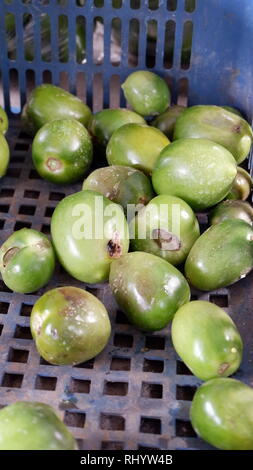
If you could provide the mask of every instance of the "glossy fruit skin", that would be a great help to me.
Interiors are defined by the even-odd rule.
[[[185,107],[177,105],[176,105],[169,107],[166,111],[155,118],[151,123],[152,126],[157,128],[161,131],[171,140],[173,140],[174,129],[177,118],[180,116],[185,109]]]
[[[109,165],[121,165],[130,166],[140,170],[149,175],[150,175],[154,167],[156,161],[162,149],[167,146],[170,142],[166,136],[159,130],[150,126],[132,123],[124,125],[114,132],[108,143],[106,151],[106,157]]]
[[[231,189],[229,193],[227,194],[226,199],[243,200],[243,201],[247,199],[251,191],[253,186],[253,182],[251,177],[249,173],[241,167],[237,167],[237,174],[235,178]]]
[[[154,189],[158,194],[170,194],[182,198],[195,210],[200,210],[214,205],[222,200],[230,190],[237,171],[236,163],[231,153],[221,146],[206,139],[183,139],[173,142],[162,151],[156,162],[152,177],[152,181]]]
[[[177,353],[195,376],[202,380],[209,380],[213,378],[232,375],[239,367],[242,359],[243,343],[235,324],[226,312],[215,304],[205,301],[192,301],[178,309],[173,319],[171,332],[173,345]]]
[[[51,182],[60,184],[73,183],[77,181],[83,176],[90,166],[92,159],[92,144],[90,136],[85,127],[79,122],[73,119],[67,119],[65,120],[59,120],[51,121],[42,126],[36,134],[32,146],[32,158],[36,169],[41,176]]]
[[[100,168],[93,171],[84,181],[83,186],[83,190],[93,190],[99,192],[112,201],[121,205],[126,212],[127,204],[147,204],[152,198],[154,194],[150,180],[144,173],[131,167],[113,165],[108,167]]]
[[[157,75],[151,72],[140,70],[142,71],[137,71],[130,74],[122,85],[122,88],[126,99],[133,109],[134,111],[143,116],[150,116],[162,113],[167,109],[170,104],[170,91],[165,81]]]
[[[206,291],[216,289],[227,286],[246,276],[250,272],[253,267],[253,230],[251,226],[244,221],[236,219],[229,219],[211,227],[199,237],[193,246],[187,258],[185,265],[185,271],[186,277],[191,284],[199,289]]]
[[[200,234],[198,221],[190,206],[186,202],[179,198],[167,195],[159,195],[152,199],[147,206],[140,210],[134,219],[130,223],[131,248],[135,251],[144,251],[163,258],[168,262],[174,265],[182,263],[186,258],[191,248]],[[132,238],[132,231],[135,236]]]
[[[3,134],[0,131],[0,177],[4,176],[6,173],[8,166],[10,157],[10,153],[8,144]]]
[[[190,297],[190,290],[187,282],[181,273],[173,266],[164,260],[148,253],[140,252],[133,252],[125,255],[118,260],[113,261],[111,265],[109,283],[115,298],[119,306],[126,315],[131,323],[142,330],[151,331],[159,330],[165,327],[171,320],[176,311],[180,306],[189,301]]]
[[[223,146],[231,152],[238,164],[242,162],[247,156],[251,147],[253,135],[250,125],[242,118],[221,107],[204,105],[187,108],[178,119],[175,125],[174,138],[175,140],[185,138],[202,138],[211,140]]]
[[[44,124],[53,120],[60,119],[75,119],[85,126],[87,126],[91,116],[91,112],[88,106],[86,105],[79,99],[70,93],[59,87],[49,84],[44,84],[39,86],[33,90],[29,98],[22,111],[22,118],[23,126],[27,133],[33,136]]]
[[[90,121],[89,126],[89,131],[93,137],[96,143],[104,147],[106,146],[114,131],[126,124],[133,123],[146,124],[144,118],[132,111],[128,109],[122,108],[117,109],[105,109],[93,115]]]
[[[209,220],[211,225],[217,224],[227,219],[239,219],[243,220],[249,224],[253,226],[253,210],[252,206],[248,203],[244,201],[238,200],[227,200],[218,204],[211,212],[209,216]]]
[[[111,326],[107,311],[102,303],[92,294],[82,289],[70,286],[55,288],[47,292],[37,300],[32,310],[30,324],[32,335],[35,341],[38,352],[45,360],[52,364],[61,365],[72,365],[84,362],[98,355],[104,348],[108,342],[111,331]]]
[[[206,441],[217,448],[227,450],[253,450],[253,390],[245,384],[237,380],[229,378],[220,378],[208,381],[199,387],[193,399],[191,407],[190,414],[192,425],[196,432]]]
[[[124,216],[123,209],[118,205],[94,191],[84,190],[66,197],[58,204],[53,214],[51,222],[51,231],[53,243],[59,260],[68,273],[78,280],[92,284],[106,281],[109,276],[109,268],[112,260],[119,257],[128,251],[129,245],[129,238],[127,222]],[[99,239],[95,237],[96,224],[101,224],[102,231],[98,233]]]
[[[0,269],[3,280],[8,287],[15,292],[24,293],[30,293],[36,291],[48,283],[53,274],[55,265],[55,254],[51,243],[45,235],[33,229],[24,228],[13,233],[2,245],[0,251]]]
[[[76,450],[77,448],[75,440],[73,436],[69,431],[65,424],[60,420],[51,406],[44,403],[23,401],[25,402],[18,401],[0,410],[0,450]]]
[[[4,135],[7,132],[9,124],[7,115],[2,107],[0,105],[0,133],[1,131]]]

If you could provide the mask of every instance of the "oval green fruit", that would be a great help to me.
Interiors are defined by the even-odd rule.
[[[244,221],[236,219],[229,219],[211,227],[199,237],[193,246],[187,258],[185,266],[185,273],[188,280],[192,285],[202,290],[207,291],[216,289],[227,286],[245,277],[250,272],[253,267],[253,230],[251,226]]]
[[[160,77],[152,72],[140,70],[130,74],[122,85],[122,88],[126,99],[133,109],[134,111],[143,116],[157,115],[165,111],[170,104],[170,92],[166,82]]]
[[[106,146],[108,142],[114,131],[118,129],[124,125],[129,123],[133,123],[146,124],[144,118],[129,109],[120,108],[118,109],[105,109],[93,115],[90,121],[89,126],[89,130],[96,143],[104,147]]]
[[[88,106],[86,105],[79,99],[70,93],[59,87],[49,84],[44,84],[34,89],[23,109],[22,114],[23,127],[29,134],[33,135],[45,124],[53,120],[62,119],[75,119],[85,126],[87,126],[91,116],[91,112]]]
[[[231,153],[221,146],[213,142],[206,139],[182,139],[173,142],[162,151],[156,162],[152,177],[153,187],[158,194],[167,194],[179,197],[183,199],[195,210],[200,210],[211,206],[221,201],[229,191],[231,187],[237,171],[236,163]]]
[[[232,188],[226,196],[226,199],[243,200],[243,201],[247,199],[250,194],[251,191],[253,186],[253,182],[251,177],[249,173],[241,167],[237,167],[237,174],[233,182]]]
[[[151,123],[152,126],[157,128],[161,131],[171,140],[173,140],[174,129],[177,118],[179,117],[186,108],[182,106],[176,105],[169,107],[166,111],[155,118]]]
[[[249,387],[245,384],[237,380],[229,378],[221,378],[208,381],[199,387],[195,395],[191,406],[190,415],[192,425],[196,432],[206,441],[217,448],[227,450],[253,450],[253,389]]]
[[[8,166],[10,157],[10,153],[8,144],[3,134],[0,131],[0,177],[4,176],[6,173]]]
[[[88,132],[84,126],[79,122],[73,119],[59,120],[51,121],[42,126],[36,134],[32,146],[32,156],[35,167],[39,174],[44,178],[52,182],[62,184],[73,183],[79,180],[85,173],[91,164],[92,158],[92,143]]]
[[[66,426],[58,417],[51,406],[38,402],[18,401],[0,410],[0,450],[74,450],[77,448],[75,439]]]
[[[3,108],[0,105],[0,133],[1,131],[4,135],[7,132],[9,124],[7,115]]]
[[[131,246],[132,250],[149,252],[162,258],[174,265],[182,263],[186,258],[191,248],[200,234],[198,221],[190,206],[186,202],[179,198],[167,195],[161,195],[154,198],[142,209],[138,213],[135,218],[130,223],[130,230]]]
[[[249,224],[253,226],[253,210],[252,206],[248,203],[244,201],[238,200],[226,200],[217,205],[211,212],[209,215],[209,220],[211,225],[217,224],[227,219],[239,219],[243,220]]]
[[[84,190],[93,190],[99,192],[112,201],[121,205],[126,212],[128,204],[146,204],[151,200],[154,195],[150,179],[145,174],[138,170],[127,166],[114,165],[109,167],[99,168],[95,170],[84,180],[83,187]]]
[[[173,319],[171,332],[173,345],[177,353],[193,374],[202,380],[208,380],[213,378],[232,375],[239,368],[242,358],[243,345],[241,337],[234,323],[227,313],[219,307],[212,303],[205,301],[192,301],[178,309]]]
[[[53,248],[51,243],[45,235],[33,229],[24,228],[13,233],[2,245],[0,251],[0,269],[3,280],[8,287],[15,292],[24,293],[30,293],[36,291],[48,283],[53,274],[55,263],[55,257]]]
[[[239,165],[248,155],[251,147],[253,135],[250,125],[242,118],[221,107],[205,105],[188,107],[177,120],[175,125],[174,138],[175,140],[185,138],[202,138],[211,140],[223,146],[229,151],[230,151]]]
[[[124,125],[114,132],[108,143],[106,151],[106,155],[109,165],[124,165],[133,167],[143,171],[147,174],[151,174],[157,159],[162,149],[170,143],[167,137],[159,130],[150,126],[133,123]]]
[[[37,300],[32,310],[30,324],[32,335],[35,341],[38,352],[45,360],[52,364],[61,365],[72,365],[84,362],[94,357],[102,351],[108,342],[111,330],[111,326],[107,311],[102,303],[92,294],[82,289],[75,287],[67,286],[57,288],[49,291]]]
[[[60,262],[69,274],[81,281],[89,283],[96,283],[106,281],[109,276],[109,270],[112,260],[119,257],[128,251],[129,241],[128,226],[121,206],[112,202],[98,193],[93,191],[85,190],[71,195],[63,199],[56,208],[53,214],[51,222],[51,232],[54,246]]]
[[[190,290],[187,282],[181,273],[173,266],[164,260],[148,253],[140,252],[133,252],[125,255],[118,260],[113,261],[111,265],[109,283],[115,298],[120,308],[124,311],[130,322],[139,328],[148,331],[153,331],[162,329],[168,324],[179,307],[189,301],[190,297]]]

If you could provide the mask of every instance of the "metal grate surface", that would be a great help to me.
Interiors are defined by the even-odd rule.
[[[118,310],[112,297],[108,285],[87,286],[73,279],[57,266],[54,278],[45,288],[32,295],[13,294],[1,281],[0,289],[0,407],[19,400],[36,400],[46,402],[55,408],[78,440],[81,449],[209,449],[208,445],[196,437],[189,421],[189,406],[196,388],[200,383],[176,356],[172,346],[169,328],[153,334],[144,334],[129,325],[123,313]],[[97,296],[108,309],[113,327],[109,344],[103,352],[95,359],[75,367],[64,367],[52,366],[39,357],[31,337],[29,326],[29,317],[33,304],[44,291],[60,285],[75,285],[85,288]],[[8,136],[11,149],[11,163],[6,177],[1,180],[0,195],[0,213],[1,243],[14,230],[24,227],[31,227],[48,234],[52,211],[61,198],[80,188],[80,184],[68,187],[55,186],[41,179],[31,166],[30,140],[20,129],[18,123],[14,121]],[[253,328],[252,303],[253,297],[252,286],[253,276],[251,275],[231,288],[205,294],[193,291],[193,299],[201,298],[216,303],[232,314],[243,337],[245,348],[243,364],[235,376],[253,386],[253,345],[251,332]],[[204,229],[206,222],[206,217],[203,213],[199,218]]]

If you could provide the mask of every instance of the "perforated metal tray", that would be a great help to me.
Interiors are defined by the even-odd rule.
[[[74,280],[57,265],[54,278],[45,288],[32,295],[13,294],[1,281],[0,289],[0,405],[4,406],[19,400],[35,400],[47,403],[54,407],[78,440],[80,448],[92,450],[99,449],[206,449],[211,448],[195,435],[189,420],[189,408],[194,392],[200,381],[192,375],[177,357],[172,346],[169,328],[154,334],[144,334],[128,324],[124,315],[117,309],[107,284],[87,286]],[[112,322],[112,333],[108,346],[95,360],[73,367],[59,367],[50,365],[40,358],[31,337],[29,326],[29,317],[33,304],[44,291],[60,285],[77,285],[90,291],[106,305]],[[1,244],[12,231],[25,227],[31,227],[49,234],[50,217],[59,200],[80,188],[80,184],[66,187],[55,186],[39,178],[31,163],[30,147],[31,141],[20,129],[18,121],[13,121],[8,137],[12,157],[8,173],[0,182],[0,228]],[[207,299],[225,308],[233,317],[242,335],[245,347],[242,366],[235,376],[253,387],[253,343],[252,338],[253,322],[252,307],[253,293],[252,289],[253,275],[249,276],[232,287],[206,294],[193,292],[193,298]],[[207,221],[204,214],[200,218],[203,229]]]

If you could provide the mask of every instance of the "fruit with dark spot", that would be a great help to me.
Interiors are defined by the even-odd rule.
[[[185,266],[185,271],[186,277],[191,284],[199,289],[206,291],[213,290],[227,286],[245,277],[253,269],[253,228],[247,223],[241,220],[235,219],[229,219],[211,227],[199,237],[193,246],[187,258]]]
[[[174,129],[176,121],[186,108],[182,106],[176,105],[169,107],[166,111],[155,118],[151,123],[152,126],[157,128],[163,132],[170,140],[173,140]]]
[[[251,177],[249,173],[241,167],[237,167],[237,174],[233,182],[232,188],[231,188],[230,192],[226,195],[226,199],[243,200],[243,201],[247,199],[250,194],[251,191],[253,186],[253,182]]]
[[[131,248],[135,251],[143,251],[151,253],[164,259],[174,265],[182,263],[186,258],[192,246],[200,234],[198,221],[190,206],[186,202],[179,198],[167,195],[161,195],[154,198],[142,209],[138,213],[135,218],[130,223]]]
[[[45,235],[33,229],[24,228],[13,233],[2,245],[0,251],[0,269],[3,280],[8,287],[15,292],[24,293],[30,293],[36,291],[48,283],[53,274],[55,263],[55,257],[53,248],[51,243]]]
[[[109,283],[115,298],[119,306],[125,313],[131,323],[141,329],[148,331],[153,331],[162,329],[168,324],[179,307],[189,301],[190,297],[190,290],[187,281],[177,269],[165,260],[151,254],[142,252],[133,252],[125,255],[111,264]]]
[[[150,180],[145,174],[138,170],[130,167],[117,165],[95,169],[83,182],[83,189],[95,190],[111,200],[121,205],[126,210],[128,204],[147,204],[152,198],[154,194]]]
[[[59,260],[68,273],[78,280],[89,283],[96,283],[106,281],[109,275],[109,268],[112,260],[119,257],[128,251],[129,243],[129,237],[127,224],[122,207],[110,201],[109,199],[94,191],[85,190],[73,194],[63,199],[56,208],[53,214],[51,224],[51,230],[53,242]]]
[[[4,135],[7,132],[9,124],[7,115],[3,108],[0,105],[0,133],[1,131]]]
[[[66,426],[59,418],[51,406],[44,403],[24,401],[25,402],[18,401],[0,410],[0,450],[73,450],[77,449],[75,439]]]
[[[48,122],[39,129],[33,141],[32,148],[32,156],[35,167],[39,174],[44,178],[52,182],[62,184],[73,183],[80,179],[87,172],[92,160],[92,143],[88,132],[84,126],[79,122],[73,119],[63,119]]]
[[[200,386],[194,396],[190,412],[190,416],[193,427],[198,435],[210,444],[220,449],[229,450],[253,450],[253,389],[245,384],[237,380],[229,378],[220,378],[209,381]]]
[[[8,166],[10,157],[10,153],[8,144],[3,134],[0,131],[0,177],[4,176],[6,173]]]
[[[217,224],[227,219],[239,219],[243,220],[249,224],[253,226],[253,210],[252,206],[248,203],[244,201],[238,200],[226,200],[217,205],[211,212],[209,216],[209,220],[211,225]]]
[[[202,138],[211,140],[223,146],[231,152],[238,164],[244,160],[249,153],[251,147],[253,135],[250,125],[241,117],[221,107],[208,105],[200,105],[187,108],[177,120],[175,125],[174,136],[174,140],[185,138]]]
[[[240,365],[242,358],[243,343],[239,332],[234,323],[227,313],[215,304],[205,301],[192,301],[178,309],[173,319],[171,332],[173,345],[177,353],[193,374],[202,380],[208,380],[213,378],[232,375],[237,370]]]
[[[92,294],[82,289],[75,287],[68,286],[54,289],[47,292],[37,300],[32,310],[30,324],[32,335],[35,341],[39,354],[47,361],[52,364],[61,365],[72,365],[84,362],[94,357],[102,351],[108,342],[111,330],[111,326],[108,314],[103,304]]]

